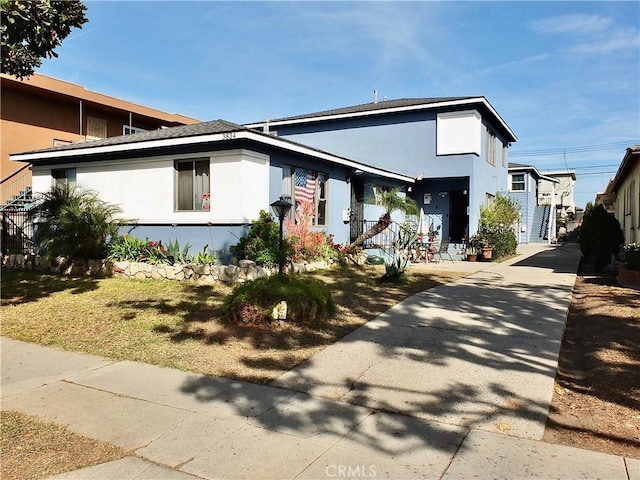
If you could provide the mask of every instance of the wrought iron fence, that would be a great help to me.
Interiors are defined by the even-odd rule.
[[[3,255],[12,254],[33,253],[33,224],[28,218],[26,211],[2,211],[1,251]]]

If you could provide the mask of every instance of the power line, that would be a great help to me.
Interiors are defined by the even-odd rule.
[[[524,150],[519,152],[517,151],[510,153],[510,158],[519,157],[538,156],[566,154],[569,153],[583,153],[602,150],[625,148],[639,143],[637,139],[631,141],[615,142],[611,143],[591,145],[580,146],[561,148],[556,148],[533,150]]]
[[[576,177],[593,176],[608,174],[614,174],[616,173],[615,169],[614,171],[590,172],[586,173],[576,174]]]

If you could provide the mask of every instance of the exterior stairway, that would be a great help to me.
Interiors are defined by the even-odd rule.
[[[551,209],[550,205],[540,205],[535,208],[531,233],[530,243],[548,243],[548,230],[551,213]]]

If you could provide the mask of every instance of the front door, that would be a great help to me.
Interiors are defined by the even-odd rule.
[[[468,202],[468,196],[461,190],[450,191],[449,220],[449,236],[452,243],[463,243],[467,241],[466,237],[468,230],[468,216],[467,212]]]

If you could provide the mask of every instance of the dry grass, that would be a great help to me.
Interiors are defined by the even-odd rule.
[[[545,441],[580,447],[632,458],[640,459],[640,291],[619,286],[613,276],[578,276],[575,285],[560,356],[551,408],[544,437]]]
[[[222,300],[231,290],[229,286],[118,278],[96,279],[85,278],[77,279],[15,271],[2,271],[2,334],[15,339],[120,360],[132,360],[206,374],[265,383],[270,381],[410,295],[459,278],[461,273],[435,271],[414,265],[401,283],[382,283],[378,279],[383,272],[382,267],[342,268],[312,274],[330,286],[338,308],[336,316],[319,331],[288,324],[268,327],[239,327],[228,324],[221,311]]]
[[[128,453],[113,445],[93,440],[70,432],[66,428],[15,412],[1,411],[0,415],[1,427],[1,438],[0,442],[2,458],[0,476],[3,480],[34,480],[122,458]]]

